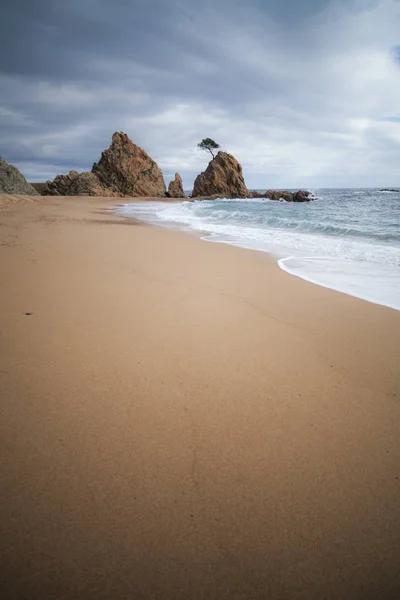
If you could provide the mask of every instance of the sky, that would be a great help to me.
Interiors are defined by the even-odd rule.
[[[0,10],[0,155],[21,170],[29,181],[42,181],[72,170],[87,171],[109,145],[114,131],[124,131],[160,165],[167,184],[177,171],[182,175],[185,189],[190,189],[197,174],[206,168],[209,156],[196,147],[203,137],[211,137],[240,161],[249,189],[400,186],[400,0],[112,0],[6,0]]]

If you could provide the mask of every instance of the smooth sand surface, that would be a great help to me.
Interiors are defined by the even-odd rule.
[[[279,270],[268,255],[202,241],[187,234],[134,224],[106,213],[110,199],[70,198],[7,198],[0,211],[1,543],[1,598],[8,600],[172,599],[391,600],[400,596],[400,313],[304,282]]]

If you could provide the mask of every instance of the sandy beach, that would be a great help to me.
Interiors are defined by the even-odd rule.
[[[313,285],[282,272],[267,254],[202,241],[190,235],[130,222],[109,213],[110,198],[0,197],[0,225],[1,555],[2,598],[9,600],[169,599],[174,600],[276,600],[395,600],[400,594],[400,312]]]

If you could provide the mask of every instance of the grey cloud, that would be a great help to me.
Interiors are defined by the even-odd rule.
[[[369,160],[390,165],[396,144],[396,130],[382,129],[374,125],[375,120],[396,115],[389,98],[397,92],[390,75],[384,75],[396,58],[396,2],[390,0],[350,1],[221,0],[217,3],[211,0],[156,0],[138,1],[72,0],[63,3],[56,0],[13,0],[0,22],[0,48],[2,59],[0,78],[0,155],[24,167],[35,180],[47,171],[48,177],[70,168],[87,169],[99,156],[115,130],[124,130],[162,164],[166,177],[181,169],[187,188],[205,160],[195,149],[198,139],[210,134],[242,160],[251,187],[291,185],[300,180],[308,184],[335,181],[335,172],[348,182],[365,176],[360,158],[373,138],[377,140],[377,152]],[[357,173],[352,175],[339,162],[352,160]]]

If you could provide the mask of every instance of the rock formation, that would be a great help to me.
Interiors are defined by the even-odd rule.
[[[105,188],[101,184],[97,176],[89,172],[78,173],[77,171],[70,171],[68,175],[57,175],[53,182],[47,181],[41,195],[70,196],[77,196],[81,195],[86,196],[115,196],[118,195]]]
[[[102,186],[117,194],[124,196],[139,196],[164,197],[166,190],[162,172],[158,166],[149,156],[146,152],[134,144],[124,132],[115,132],[112,138],[112,142],[109,148],[103,152],[99,162],[93,165],[92,171],[99,179]]]
[[[290,202],[306,202],[310,201],[310,192],[306,191],[299,190],[299,191],[293,193],[285,190],[267,190],[263,197],[268,198],[272,200],[284,200]]]
[[[168,193],[169,197],[174,198],[181,198],[185,197],[185,192],[184,194],[182,179],[178,172],[175,175],[175,179],[169,183],[168,189]]]
[[[299,190],[293,194],[293,202],[308,202],[311,200],[310,196],[310,192],[301,190]]]
[[[165,191],[165,185],[162,173],[156,163],[140,148],[132,143],[126,134],[117,132],[113,135],[112,142],[109,148],[103,152],[99,162],[94,164],[91,172],[78,173],[77,171],[72,171],[67,175],[57,175],[53,182],[47,181],[41,195],[58,195],[115,196],[139,196],[164,197]]]
[[[26,180],[20,171],[14,166],[8,163],[0,157],[0,193],[5,194],[21,194],[38,195],[38,192]]]
[[[305,202],[310,201],[310,192],[300,190],[294,193],[284,190],[267,190],[264,194],[254,191],[249,191],[245,184],[242,173],[242,167],[232,155],[220,151],[216,157],[210,162],[205,172],[201,173],[195,180],[192,198],[209,198],[209,199],[221,197],[234,198],[268,198],[274,200],[284,200],[290,202]]]
[[[265,193],[264,197],[268,198],[272,200],[281,200],[292,201],[293,199],[293,194],[287,191],[283,190],[267,190]]]
[[[79,173],[71,170],[68,175],[57,175],[53,182],[49,181],[44,184],[35,184],[36,189],[28,184],[18,169],[8,164],[0,158],[0,193],[18,193],[50,195],[71,196],[79,195],[94,196],[105,196],[158,197],[185,198],[182,181],[179,174],[175,173],[175,179],[171,181],[166,192],[162,171],[146,152],[134,144],[124,132],[115,132],[110,147],[102,153],[99,162],[93,164],[92,172]],[[310,193],[300,190],[294,193],[283,190],[268,190],[263,194],[248,190],[245,184],[241,166],[233,155],[220,151],[209,163],[207,169],[196,177],[191,198],[269,198],[273,200],[284,200],[290,202],[305,202],[310,200]]]
[[[244,198],[249,197],[249,192],[245,184],[242,172],[242,168],[238,161],[230,154],[220,151],[215,158],[211,160],[206,170],[196,177],[193,190],[192,198],[208,196],[220,196],[231,198]]]

